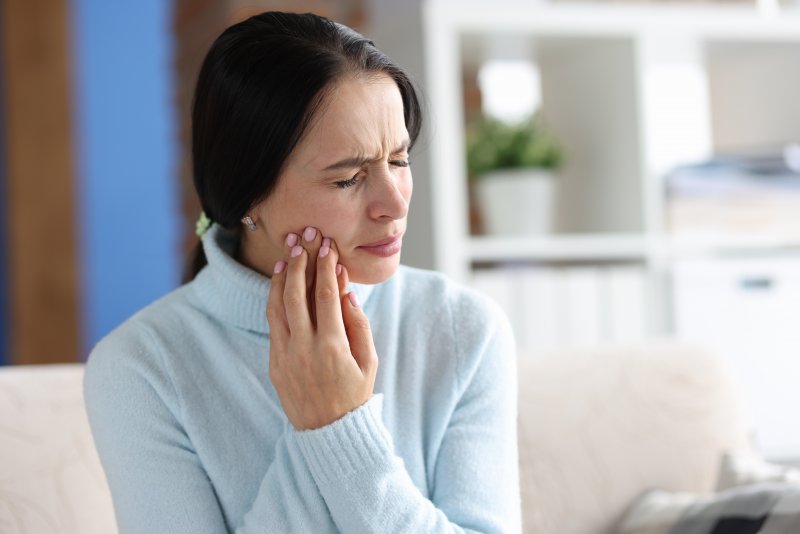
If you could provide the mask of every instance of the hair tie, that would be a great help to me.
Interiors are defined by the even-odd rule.
[[[202,239],[205,234],[213,224],[213,221],[202,211],[196,223],[195,230],[196,235],[202,240]]]

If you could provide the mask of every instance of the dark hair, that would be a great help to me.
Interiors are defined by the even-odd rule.
[[[230,229],[241,228],[240,220],[250,208],[271,193],[286,160],[300,140],[333,84],[344,76],[365,73],[384,73],[395,81],[402,96],[405,123],[413,146],[421,128],[422,114],[417,94],[409,77],[370,41],[352,29],[318,15],[268,12],[251,17],[228,28],[217,38],[206,55],[197,80],[192,111],[192,150],[194,183],[203,210],[214,223]],[[199,242],[185,279],[191,281],[207,262]]]

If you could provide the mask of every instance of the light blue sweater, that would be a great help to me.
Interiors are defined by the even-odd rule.
[[[287,420],[268,375],[268,324],[264,314],[270,280],[236,262],[230,255],[234,245],[232,235],[215,226],[205,235],[204,246],[209,263],[194,280],[140,311],[101,341],[89,356],[85,380],[86,403],[93,434],[110,486],[121,533],[362,533],[519,532],[520,514],[516,436],[516,384],[513,340],[505,317],[488,300],[434,273],[402,267],[390,280],[375,286],[354,285],[370,322],[380,363],[372,400],[331,424],[316,430],[297,432]]]

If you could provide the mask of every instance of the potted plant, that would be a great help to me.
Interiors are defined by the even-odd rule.
[[[528,119],[517,123],[507,123],[489,116],[482,116],[467,129],[467,160],[470,177],[475,180],[475,194],[485,233],[506,235],[511,234],[540,235],[552,232],[556,182],[556,172],[562,162],[562,152],[558,143],[546,126],[540,114],[536,113]]]

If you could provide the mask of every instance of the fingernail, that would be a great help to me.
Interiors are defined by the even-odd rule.
[[[291,253],[291,257],[293,258],[298,256],[302,253],[303,249],[301,246],[297,245],[292,248]]]
[[[282,272],[285,268],[287,264],[283,261],[278,261],[275,265],[274,270],[274,274],[278,274]]]
[[[307,227],[304,231],[303,236],[305,240],[310,242],[314,240],[317,232],[315,228],[311,227]]]
[[[357,308],[358,306],[359,308],[359,303],[358,298],[355,292],[356,291],[351,291],[348,295],[348,297],[352,306]]]
[[[298,235],[291,233],[287,236],[286,242],[287,246],[291,248],[298,244]]]
[[[342,266],[341,264],[337,264],[336,269],[336,274],[337,276],[341,275],[342,270]]]
[[[319,251],[319,257],[323,258],[327,256],[330,250],[330,240],[329,238],[325,238],[322,243],[321,247]]]

